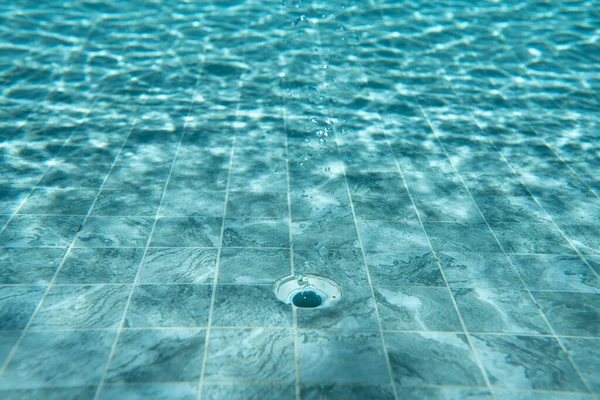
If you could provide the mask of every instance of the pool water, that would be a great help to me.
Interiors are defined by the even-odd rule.
[[[103,2],[99,1],[23,1],[3,3],[0,19],[0,398],[7,399],[591,399],[600,396],[600,7],[599,1],[315,1],[283,0]],[[332,307],[297,308],[276,300],[272,284],[289,274],[319,274],[338,282],[344,295]]]

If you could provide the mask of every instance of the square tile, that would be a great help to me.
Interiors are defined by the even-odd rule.
[[[554,254],[575,254],[575,251],[554,225],[550,224],[512,223],[491,223],[491,228],[506,253]]]
[[[193,163],[183,162],[176,162],[169,180],[169,190],[183,189],[205,191],[225,191],[227,186],[227,181],[229,174],[229,169],[223,169],[205,168]]]
[[[148,244],[148,239],[154,223],[154,218],[146,217],[126,217],[109,216],[105,217],[88,217],[82,227],[76,239],[74,247],[100,248],[111,247],[144,247]]]
[[[316,249],[350,249],[359,247],[358,238],[355,225],[352,220],[323,220],[316,220],[296,221],[292,223],[293,241],[294,249],[305,249],[309,250]]]
[[[111,170],[104,184],[104,189],[130,189],[134,187],[139,188],[164,188],[168,178],[171,167],[171,163],[155,164],[138,163],[134,165],[115,165]]]
[[[227,214],[227,218],[283,218],[288,217],[288,202],[287,193],[251,192],[246,192],[230,191],[228,195]]]
[[[287,174],[284,172],[274,172],[268,169],[259,169],[242,168],[231,170],[229,186],[229,190],[234,191],[259,192],[288,192]]]
[[[356,383],[385,384],[389,383],[389,376],[385,360],[382,342],[379,333],[371,331],[323,330],[302,330],[298,333],[300,364],[300,380],[301,384],[318,383],[334,383],[347,384]]]
[[[168,188],[160,208],[160,216],[204,216],[209,217],[222,218],[223,214],[225,199],[225,192],[178,189],[174,189]]]
[[[219,263],[219,283],[254,284],[272,284],[278,279],[291,273],[290,251],[286,249],[263,249],[241,248],[222,248]]]
[[[360,232],[362,243],[365,251],[390,252],[427,252],[431,250],[426,236],[421,224],[414,222],[398,222],[358,221],[358,225]]]
[[[67,250],[66,248],[24,248],[0,248],[0,284],[45,284],[49,283],[60,264]]]
[[[333,399],[359,400],[364,399],[369,399],[390,400],[395,399],[393,390],[391,386],[375,385],[351,385],[323,384],[321,385],[307,385],[301,387],[301,398],[310,400]]]
[[[347,175],[347,180],[349,189],[352,196],[359,195],[357,196],[375,194],[388,195],[399,195],[406,194],[405,186],[401,176],[398,172],[349,172]]]
[[[212,283],[217,259],[217,249],[183,248],[149,248],[145,256],[144,261],[139,274],[138,281],[142,283],[190,283],[194,284],[203,283]]]
[[[135,187],[131,187],[127,189],[103,189],[99,194],[91,214],[93,216],[156,216],[157,211],[162,197],[162,188],[143,189],[139,189]]]
[[[551,334],[537,306],[525,290],[514,290],[503,288],[499,289],[491,288],[476,288],[474,289],[454,289],[453,293],[457,305],[468,331],[473,332],[491,332],[520,334],[524,333],[541,334]]]
[[[600,292],[600,281],[593,272],[579,256],[543,255],[510,255],[511,261],[518,271],[521,277],[530,290],[547,290],[587,292]]]
[[[0,387],[4,389],[11,388],[40,388],[46,386],[56,386],[99,385],[104,367],[107,361],[115,339],[116,331],[103,331],[83,330],[85,331],[28,332],[24,338],[0,380]]]
[[[22,189],[16,188],[0,188],[0,214],[12,214],[16,212],[23,202],[27,199],[30,194],[31,190],[23,188]],[[35,189],[34,191],[31,193],[35,193]]]
[[[385,194],[353,195],[352,200],[356,218],[360,220],[376,220],[409,221],[418,221],[417,214],[410,198],[407,193],[389,195]]]
[[[521,222],[546,223],[551,221],[550,217],[531,197],[525,196],[478,196],[474,199],[488,222],[514,222],[519,223]]]
[[[504,254],[484,253],[468,253],[440,252],[438,256],[440,264],[444,272],[447,281],[450,287],[455,288],[497,288],[502,287],[514,289],[524,289],[518,274],[513,268],[507,258]]]
[[[222,218],[202,217],[162,217],[157,220],[156,227],[150,245],[154,247],[217,247],[221,236]]]
[[[600,370],[600,339],[568,338],[561,338],[561,341],[567,349],[571,358],[581,374],[593,392],[597,394],[600,393],[600,375],[596,372]]]
[[[100,400],[109,400],[121,398],[128,399],[137,399],[150,398],[154,399],[193,400],[197,399],[197,385],[192,383],[180,383],[164,384],[131,384],[111,385],[105,384],[102,389],[100,396]]]
[[[444,281],[439,269],[435,256],[430,252],[407,252],[403,253],[381,252],[365,252],[365,255],[373,285],[418,286],[445,286]]]
[[[586,255],[591,255],[600,254],[600,224],[595,225],[561,225],[561,228],[567,237],[580,253]]]
[[[486,371],[492,386],[504,388],[543,389],[548,390],[585,391],[585,387],[568,358],[567,354],[560,346],[556,339],[549,337],[490,335],[477,334],[472,336],[473,344]]]
[[[170,284],[143,284],[135,287],[125,321],[125,326],[134,328],[149,327],[198,327],[207,325],[212,293],[212,285]]]
[[[0,247],[69,247],[77,233],[77,230],[83,220],[83,216],[49,216],[27,215],[16,215],[8,224],[2,233],[0,233]]]
[[[600,336],[600,293],[553,292],[539,291],[531,292],[539,306],[553,328],[558,335],[589,336]]]
[[[22,335],[22,331],[0,331],[0,362],[3,366],[12,351],[14,346],[18,341]]]
[[[96,164],[90,165],[86,163],[71,160],[58,163],[49,167],[39,185],[45,187],[74,188],[99,189],[110,170],[112,164]]]
[[[447,288],[438,288],[379,285],[374,288],[381,325],[384,330],[438,331],[463,331]]]
[[[435,252],[485,253],[502,253],[501,249],[485,224],[440,223],[425,222],[424,226]]]
[[[0,331],[15,330],[23,330],[29,322],[39,303],[46,291],[47,286],[0,286]]]
[[[318,189],[307,189],[299,193],[295,192],[290,194],[291,208],[291,212],[293,220],[306,219],[352,219],[352,210],[347,193],[342,191],[336,192],[332,192],[322,191]]]
[[[111,383],[120,382],[172,382],[197,381],[201,373],[206,333],[205,329],[167,329],[135,330],[125,329],[121,333],[112,359],[106,375],[106,380]]]
[[[379,327],[372,294],[370,288],[366,286],[351,286],[347,285],[342,287],[342,297],[334,307],[328,308],[305,309],[297,308],[297,323],[300,328],[313,329],[370,329],[377,330]]]
[[[133,283],[144,253],[144,248],[73,248],[69,253],[59,273],[56,284],[89,284],[112,283]]]
[[[368,285],[368,280],[365,266],[361,251],[357,249],[351,250],[296,250],[294,253],[294,269],[296,274],[315,274],[332,277],[335,277],[336,282],[341,285]]]
[[[274,296],[272,285],[242,285],[220,284],[216,289],[212,323],[213,326],[243,326],[248,327],[252,326],[271,327],[292,327],[292,307],[281,302]]]
[[[210,400],[229,399],[259,400],[270,399],[287,399],[294,398],[296,394],[294,384],[277,384],[273,385],[265,384],[204,384],[201,398]]]
[[[211,330],[211,335],[206,362],[204,378],[206,383],[217,382],[240,383],[271,383],[294,382],[295,378],[294,343],[292,329],[272,329],[264,328],[242,329],[220,329],[216,328]]]
[[[394,381],[403,387],[432,385],[485,386],[484,380],[480,369],[464,335],[451,333],[431,333],[385,332],[385,339],[393,375]]]
[[[67,189],[57,188],[36,188],[32,193],[19,211],[20,214],[52,214],[75,215],[86,215],[94,201],[97,191],[93,189],[75,189],[71,188]]]
[[[223,247],[289,247],[290,243],[289,236],[289,224],[287,219],[253,219],[248,218],[244,219],[226,219],[223,237]]]
[[[488,389],[476,388],[462,388],[440,387],[397,387],[397,392],[400,399],[413,399],[434,400],[438,399],[451,400],[469,399],[470,400],[491,400],[494,398]]]
[[[119,328],[131,288],[129,285],[71,285],[69,286],[53,286],[45,298],[31,325],[31,329],[36,330],[69,329],[90,329]]]
[[[480,212],[469,195],[452,195],[440,196],[435,194],[430,196],[417,195],[413,196],[414,201],[422,221],[445,222],[483,223],[484,222]]]

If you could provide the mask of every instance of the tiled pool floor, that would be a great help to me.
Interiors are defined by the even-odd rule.
[[[597,1],[403,2],[385,0],[156,2],[93,3],[75,0],[67,2],[15,1],[1,12],[0,99],[0,398],[9,399],[591,399],[600,397],[600,71],[600,5]],[[332,277],[342,286],[343,299],[329,309],[293,309],[277,301],[271,290],[276,278],[293,273],[316,273]]]

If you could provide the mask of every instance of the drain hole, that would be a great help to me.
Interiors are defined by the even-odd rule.
[[[329,307],[337,303],[342,295],[341,289],[337,283],[331,279],[326,277],[313,274],[306,274],[302,275],[295,275],[285,276],[279,279],[275,282],[274,291],[278,299],[286,304],[300,308],[311,309]]]
[[[316,308],[322,304],[323,300],[317,293],[311,290],[312,291],[304,291],[300,292],[293,296],[292,302],[296,307],[307,308]]]

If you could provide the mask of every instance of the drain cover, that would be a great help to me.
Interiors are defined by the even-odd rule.
[[[330,306],[340,300],[342,293],[340,287],[336,282],[329,278],[317,275],[309,274],[304,275],[293,275],[280,278],[275,284],[274,292],[278,299],[287,304],[302,308],[320,308]]]

